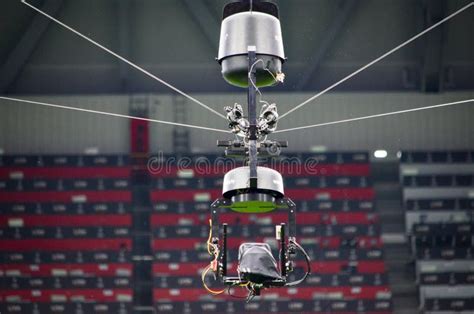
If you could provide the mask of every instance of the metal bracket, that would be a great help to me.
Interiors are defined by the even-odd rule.
[[[250,189],[257,189],[258,185],[257,178],[258,178],[257,173],[258,154],[257,145],[257,129],[256,96],[257,92],[256,87],[256,71],[254,65],[257,60],[256,55],[256,46],[249,46],[248,49],[248,109],[249,131],[249,157],[250,179]]]
[[[219,213],[221,201],[222,200],[218,199],[211,204],[211,230],[212,234],[211,243],[218,245],[219,237]]]
[[[289,228],[288,235],[289,239],[295,239],[296,237],[296,205],[291,199],[287,198],[286,200],[288,208],[288,222]]]
[[[220,262],[219,269],[220,267],[220,274],[224,279],[227,275],[227,226],[228,226],[225,222],[223,225],[223,242],[221,251]]]
[[[280,229],[280,258],[279,256],[280,262],[280,274],[283,279],[286,278],[287,274],[287,270],[286,266],[287,262],[286,241],[285,231],[285,224],[281,222]]]

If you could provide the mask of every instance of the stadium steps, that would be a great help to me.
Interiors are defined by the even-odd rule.
[[[154,311],[152,297],[153,284],[152,277],[152,255],[150,243],[151,243],[152,233],[150,229],[149,218],[152,211],[152,207],[149,196],[149,186],[148,179],[143,175],[133,177],[132,183],[133,229],[134,249],[133,253],[134,273],[134,313],[145,314],[150,314]]]
[[[402,194],[402,190],[399,181],[399,166],[398,161],[372,161],[372,178],[376,195],[376,209],[380,216],[382,231],[385,241],[384,249],[385,251],[385,262],[387,267],[392,294],[393,306],[393,314],[410,314],[418,312],[417,288],[413,280],[414,276],[414,265],[407,246],[405,242],[405,212],[401,204]]]

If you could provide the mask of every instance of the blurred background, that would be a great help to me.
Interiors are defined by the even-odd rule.
[[[313,260],[313,275],[302,287],[272,291],[250,303],[228,296],[208,298],[198,276],[209,260],[206,250],[208,205],[219,195],[224,168],[201,173],[196,170],[199,156],[213,161],[224,152],[215,146],[217,139],[227,139],[229,135],[46,107],[0,99],[0,242],[1,262],[0,313],[289,313],[474,313],[473,213],[474,207],[474,110],[473,103],[273,135],[275,139],[290,141],[283,155],[299,161],[287,165],[296,167],[309,158],[317,159],[316,173],[283,170],[287,192],[298,204],[301,243],[309,250]],[[75,107],[211,127],[226,130],[227,122],[41,15],[18,0],[3,0],[0,4],[0,95]],[[224,106],[246,103],[246,92],[223,81],[216,55],[224,0],[29,0],[34,5],[222,113]],[[276,103],[282,114],[467,4],[466,0],[279,0],[280,17],[287,60],[284,65],[285,83],[262,91],[264,100]],[[474,98],[474,6],[281,120],[281,129],[451,102]],[[265,216],[233,217],[233,237],[271,240],[279,215],[269,214]],[[150,161],[173,164],[168,169],[150,172]],[[176,160],[187,157],[191,161],[180,168]]]

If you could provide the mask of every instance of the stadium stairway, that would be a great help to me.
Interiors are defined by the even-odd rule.
[[[385,257],[385,263],[387,267],[389,280],[392,292],[393,308],[393,314],[412,314],[418,311],[417,289],[413,282],[415,273],[407,242],[405,236],[405,211],[401,202],[402,196],[402,190],[399,180],[399,160],[383,160],[372,160],[371,164],[372,170],[372,180],[375,192],[375,203],[379,213],[382,230],[382,236],[384,241]]]

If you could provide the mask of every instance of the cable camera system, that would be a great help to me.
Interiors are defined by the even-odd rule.
[[[269,0],[248,0],[232,1],[224,7],[217,60],[220,64],[224,80],[234,86],[247,89],[247,108],[238,103],[224,108],[225,114],[217,111],[162,79],[25,0],[21,0],[22,4],[93,45],[212,113],[227,121],[228,130],[103,111],[32,100],[0,96],[0,100],[71,111],[145,121],[166,125],[216,132],[233,135],[233,139],[217,140],[217,145],[224,148],[227,157],[245,160],[244,165],[226,172],[223,180],[222,195],[210,205],[210,227],[207,248],[212,260],[201,274],[204,288],[214,296],[236,287],[241,287],[247,291],[245,298],[249,301],[266,289],[295,286],[303,282],[311,272],[310,258],[305,250],[296,240],[296,204],[285,195],[282,175],[276,170],[258,165],[259,158],[279,155],[280,149],[288,146],[288,142],[268,139],[268,135],[365,120],[470,103],[474,102],[472,98],[468,99],[332,121],[277,130],[279,120],[301,108],[382,60],[465,11],[474,6],[474,1],[467,4],[306,100],[279,115],[277,105],[263,100],[260,88],[273,86],[284,81],[285,77],[282,68],[286,60],[283,43],[278,6]],[[230,210],[244,215],[265,213],[277,210],[287,211],[288,221],[276,226],[276,238],[280,249],[276,259],[269,244],[250,242],[240,244],[234,275],[229,275],[228,232],[230,225],[219,223],[219,213]],[[306,259],[306,272],[296,280],[292,274],[297,253]],[[225,285],[223,290],[215,290],[207,285],[206,280],[212,273],[216,282]]]
[[[225,147],[227,156],[244,158],[247,165],[233,169],[224,175],[222,197],[214,201],[211,206],[210,233],[207,245],[213,260],[203,273],[203,285],[212,294],[220,294],[226,290],[214,291],[205,284],[206,275],[212,270],[215,278],[228,287],[246,287],[248,291],[248,300],[261,293],[262,289],[277,287],[294,286],[304,281],[310,272],[310,263],[309,256],[296,240],[296,204],[285,196],[282,175],[277,171],[266,167],[258,166],[258,158],[270,151],[277,156],[281,147],[287,147],[287,142],[267,140],[267,136],[276,130],[279,117],[276,104],[261,100],[261,92],[258,88],[272,86],[284,80],[282,68],[285,58],[277,5],[271,2],[261,1],[238,1],[225,5],[221,30],[218,61],[221,65],[223,77],[230,84],[247,89],[247,116],[241,104],[236,104],[224,108],[231,132],[235,134],[235,140],[218,141],[218,146]],[[279,263],[273,256],[270,245],[265,243],[242,243],[239,248],[238,257],[237,276],[228,276],[228,255],[227,251],[228,231],[228,224],[219,225],[219,212],[224,209],[231,210],[244,214],[269,212],[275,210],[284,210],[288,212],[288,222],[276,226],[276,235],[279,245]],[[299,252],[307,259],[307,273],[299,280],[288,282],[288,274],[293,271],[292,258]],[[261,105],[259,116],[257,116],[257,96]]]

